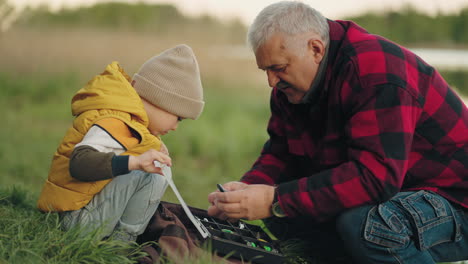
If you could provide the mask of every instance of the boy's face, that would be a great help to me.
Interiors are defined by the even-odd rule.
[[[148,128],[150,133],[156,136],[161,136],[167,134],[169,131],[177,129],[180,118],[177,116],[153,105],[144,99],[142,97],[142,100],[144,107],[149,119],[149,124]]]

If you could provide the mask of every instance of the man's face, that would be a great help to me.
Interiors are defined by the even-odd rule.
[[[323,57],[324,52],[324,48],[323,44],[320,40],[300,37],[294,38],[287,42],[295,41],[299,41],[304,43],[294,43],[294,45],[287,45],[285,35],[278,33],[274,35],[258,48],[255,54],[258,68],[266,71],[269,85],[271,87],[276,87],[287,96],[289,102],[296,104],[300,103],[305,94],[310,88],[312,83],[316,76],[319,64]]]

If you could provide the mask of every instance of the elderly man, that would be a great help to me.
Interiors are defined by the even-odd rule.
[[[308,5],[298,2],[279,2],[262,9],[249,29],[248,41],[255,54],[258,68],[265,71],[271,88],[271,116],[268,127],[269,138],[256,162],[240,181],[223,184],[227,192],[212,192],[208,198],[212,205],[208,210],[211,215],[233,219],[264,219],[270,230],[282,239],[298,238],[308,242],[308,252],[332,263],[410,263],[426,264],[438,262],[468,259],[468,109],[435,69],[407,49],[379,36],[370,34],[353,22],[328,20]]]

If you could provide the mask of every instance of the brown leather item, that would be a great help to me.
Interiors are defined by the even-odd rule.
[[[173,263],[187,263],[187,260],[196,259],[200,257],[202,253],[207,254],[201,247],[204,240],[199,234],[197,230],[185,213],[181,205],[162,201],[153,217],[150,221],[144,233],[138,237],[137,242],[142,243],[154,240],[157,244],[157,249],[152,246],[147,246],[142,250],[149,255],[139,260],[139,264],[157,263],[162,257],[168,259]],[[191,212],[200,217],[209,217],[204,209],[190,208]],[[224,263],[242,263],[242,261],[235,259],[224,259]],[[213,261],[222,262],[223,258],[213,254]]]

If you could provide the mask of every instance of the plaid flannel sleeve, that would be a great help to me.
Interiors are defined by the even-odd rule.
[[[302,214],[310,215],[319,222],[334,216],[346,209],[387,200],[400,190],[405,175],[407,171],[411,145],[416,123],[422,110],[416,98],[406,90],[396,85],[388,84],[373,86],[369,91],[362,91],[356,96],[352,96],[352,103],[348,104],[347,112],[349,116],[345,125],[345,132],[347,139],[347,145],[348,161],[334,168],[306,177],[281,184],[278,187],[280,205],[287,214],[292,217]],[[352,85],[345,85],[341,93],[351,95]]]

